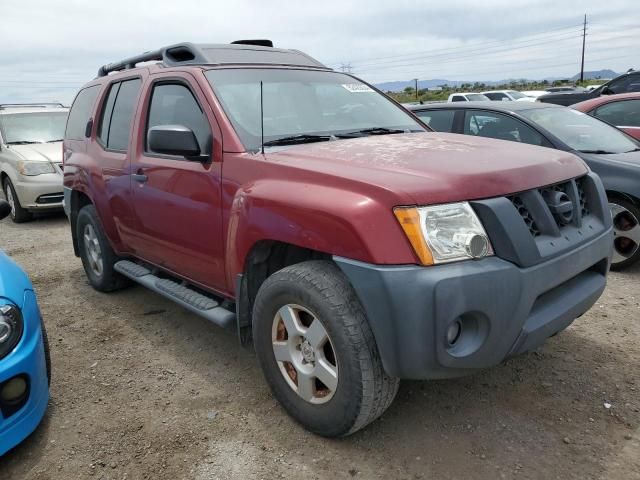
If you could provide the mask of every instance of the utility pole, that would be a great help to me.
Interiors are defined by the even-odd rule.
[[[585,49],[586,37],[587,19],[587,15],[585,14],[584,16],[583,33],[582,52],[581,65],[580,82],[582,83],[584,80],[584,69]]]
[[[418,80],[416,77],[415,82],[415,94],[416,102],[418,102]]]

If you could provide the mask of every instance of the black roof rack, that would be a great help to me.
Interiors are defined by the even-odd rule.
[[[46,108],[54,107],[59,108],[66,108],[62,103],[16,103],[14,104],[0,104],[0,109],[15,108],[39,108],[37,107]]]
[[[253,64],[300,66],[329,70],[325,65],[304,53],[296,50],[273,48],[272,41],[263,39],[255,40],[240,40],[227,44],[204,44],[182,43],[169,46],[124,59],[120,61],[102,66],[98,71],[98,77],[103,77],[112,72],[135,68],[138,63],[156,61],[166,66],[195,65]]]

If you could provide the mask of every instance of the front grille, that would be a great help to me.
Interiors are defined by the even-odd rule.
[[[585,190],[584,181],[584,177],[576,180],[577,189],[578,189],[579,200],[582,216],[583,217],[589,216],[590,212],[587,206],[587,200]]]
[[[540,232],[534,220],[529,211],[525,205],[521,197],[516,195],[509,198],[518,211],[520,215],[529,229],[530,233],[535,237],[540,235]]]
[[[565,227],[572,226],[580,226],[583,218],[588,217],[590,213],[584,182],[586,177],[581,178],[536,189],[509,196],[508,198],[517,210],[533,237],[544,235],[558,236]],[[571,204],[570,211],[560,211],[559,205],[561,204],[568,209],[567,203]]]

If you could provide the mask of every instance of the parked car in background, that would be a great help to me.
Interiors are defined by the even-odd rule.
[[[453,106],[447,105],[414,106],[410,108],[416,115],[436,130],[440,131],[492,138],[549,147],[574,153],[582,158],[601,178],[606,189],[613,218],[615,238],[612,268],[622,269],[640,260],[640,143],[628,135],[605,123],[575,110],[550,104],[509,102],[482,103],[476,102]]]
[[[356,77],[331,70],[300,51],[274,48],[268,41],[245,41],[230,45],[174,45],[101,67],[98,77],[82,87],[72,106],[65,136],[64,194],[74,251],[81,258],[89,283],[104,293],[136,281],[219,326],[233,328],[246,343],[251,337],[265,378],[285,410],[309,430],[330,437],[350,435],[378,418],[394,400],[400,378],[444,378],[467,374],[538,346],[589,309],[604,290],[611,251],[612,226],[601,181],[574,155],[543,148],[433,133],[413,115]],[[551,184],[560,191],[581,192],[586,208],[566,211],[565,194],[551,192],[548,201],[538,201]],[[548,221],[535,226],[520,213],[528,208],[545,214]]]
[[[450,94],[448,98],[447,102],[456,102],[477,101],[489,101],[489,98],[479,93],[469,92],[464,93],[458,93]]]
[[[540,96],[549,93],[548,91],[540,90],[529,90],[527,91],[522,91],[522,93],[531,98],[535,99]]]
[[[568,92],[552,93],[542,96],[537,99],[538,102],[550,103],[567,106],[584,101],[606,95],[610,95],[635,92],[640,92],[640,71],[630,71],[619,76],[613,79],[599,87],[589,91],[584,89],[580,91]]]
[[[588,91],[591,91],[595,89],[599,88],[604,84],[594,84],[583,87]]]
[[[561,86],[559,87],[550,87],[546,89],[547,94],[548,93],[553,93],[574,92],[583,92],[585,88],[574,86]]]
[[[528,96],[523,93],[513,90],[494,90],[490,91],[486,91],[481,93],[493,101],[533,101],[535,100]]]
[[[14,222],[19,223],[30,220],[34,212],[62,210],[62,143],[68,110],[60,104],[0,104],[0,182],[5,197],[11,206],[11,217]]]
[[[21,442],[34,431],[43,418],[48,404],[51,367],[48,341],[44,324],[41,317],[33,287],[27,276],[10,258],[0,251],[0,457]],[[10,214],[11,206],[5,201],[0,199],[0,220]]]
[[[571,107],[577,110],[588,114],[617,127],[624,131],[638,140],[640,140],[640,92],[634,93],[603,96],[576,104]]]

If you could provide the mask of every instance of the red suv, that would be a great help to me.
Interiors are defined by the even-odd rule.
[[[64,144],[65,209],[70,220],[74,248],[94,288],[107,292],[136,281],[220,326],[236,328],[242,342],[252,340],[266,379],[286,411],[307,428],[326,437],[354,433],[381,415],[394,399],[400,378],[423,379],[462,376],[536,347],[588,310],[604,290],[612,243],[611,219],[601,181],[577,157],[561,151],[500,141],[431,132],[422,122],[371,86],[350,75],[335,72],[299,51],[273,48],[268,41],[245,41],[229,45],[175,45],[100,68],[98,77],[80,90],[70,112]]]

